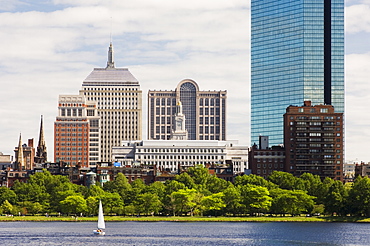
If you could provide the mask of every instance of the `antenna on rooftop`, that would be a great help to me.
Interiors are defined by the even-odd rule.
[[[109,18],[111,19],[110,24],[110,43],[112,43],[112,16]]]

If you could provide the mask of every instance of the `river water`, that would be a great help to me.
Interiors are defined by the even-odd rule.
[[[106,222],[106,235],[102,237],[92,235],[92,230],[95,229],[96,223],[86,222],[0,222],[0,245],[73,245],[133,245],[137,246],[150,245],[173,245],[177,246],[184,245],[188,246],[197,245],[301,245],[370,245],[370,223],[319,223],[311,222],[307,223],[291,222],[271,222],[265,223],[255,222]]]

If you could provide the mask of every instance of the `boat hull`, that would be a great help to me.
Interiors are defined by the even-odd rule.
[[[103,231],[93,230],[93,234],[99,236],[104,236],[105,235],[105,231]]]

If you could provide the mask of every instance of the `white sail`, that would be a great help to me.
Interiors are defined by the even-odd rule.
[[[98,229],[105,229],[105,223],[104,218],[102,204],[100,200],[99,205],[98,221]]]

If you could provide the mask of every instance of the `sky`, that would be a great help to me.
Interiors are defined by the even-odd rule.
[[[250,145],[250,0],[134,0],[0,0],[0,152],[9,155],[14,155],[14,148],[17,146],[20,132],[24,143],[32,137],[37,146],[39,134],[40,116],[44,117],[45,136],[49,161],[53,161],[53,126],[57,114],[58,96],[64,94],[78,94],[83,81],[95,67],[106,67],[109,42],[113,42],[116,67],[128,67],[132,74],[139,80],[143,94],[143,139],[147,139],[147,90],[174,90],[179,82],[184,79],[192,79],[197,82],[201,90],[228,90],[227,121],[227,139],[232,140],[239,140],[239,144]],[[368,105],[370,101],[370,0],[345,0],[345,32],[346,36],[345,53],[346,108],[345,112],[345,159],[349,161],[361,161],[370,162],[370,153],[368,145],[370,138],[370,111]]]

